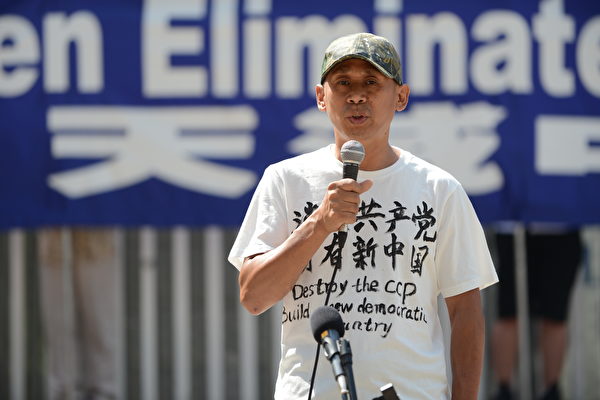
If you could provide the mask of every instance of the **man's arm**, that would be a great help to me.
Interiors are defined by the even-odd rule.
[[[240,287],[240,301],[249,312],[255,315],[263,312],[280,300],[290,291],[307,264],[329,234],[337,230],[344,224],[351,224],[355,222],[360,200],[359,196],[372,186],[372,182],[368,180],[360,183],[350,179],[344,179],[330,184],[321,205],[280,245],[271,251],[246,258],[240,269],[239,283]]]
[[[483,361],[485,328],[479,289],[474,289],[446,299],[451,325],[451,361],[453,381],[452,386],[452,400],[477,400]]]

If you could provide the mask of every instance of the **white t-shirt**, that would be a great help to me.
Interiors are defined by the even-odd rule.
[[[437,313],[439,294],[448,297],[476,288],[482,289],[498,281],[481,226],[463,187],[449,174],[403,150],[398,161],[385,169],[374,171],[359,171],[358,182],[369,178],[374,184],[370,190],[361,195],[361,204],[356,223],[348,227],[348,237],[342,253],[342,268],[337,273],[329,304],[338,309],[345,323],[346,335],[352,347],[354,376],[359,398],[368,400],[380,395],[379,387],[392,382],[401,399],[445,399],[450,397],[446,374],[442,332]],[[245,257],[274,249],[288,237],[322,201],[328,184],[342,178],[342,163],[335,158],[333,147],[330,146],[268,166],[256,190],[228,260],[239,269]],[[310,312],[325,303],[326,291],[339,252],[335,232],[326,239],[283,302],[281,359],[274,398],[289,400],[307,398],[316,345],[310,326]],[[341,397],[328,362],[322,355],[317,372],[314,399],[333,399]]]

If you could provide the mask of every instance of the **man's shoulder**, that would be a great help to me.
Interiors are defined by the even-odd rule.
[[[287,158],[272,164],[268,168],[280,173],[295,172],[303,171],[309,169],[319,169],[323,170],[330,161],[331,155],[329,146],[327,146],[316,150]]]
[[[405,163],[409,170],[425,179],[425,181],[434,184],[445,183],[450,190],[460,186],[460,182],[450,173],[442,168],[403,149],[404,155]]]

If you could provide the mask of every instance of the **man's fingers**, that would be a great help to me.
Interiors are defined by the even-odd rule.
[[[351,193],[344,196],[338,196],[331,199],[331,204],[333,209],[338,212],[343,212],[351,214],[356,214],[358,211],[360,199],[356,193]]]
[[[352,179],[346,178],[341,180],[332,182],[328,185],[328,190],[332,190],[339,189],[350,192],[354,192],[360,194],[364,193],[372,187],[373,183],[371,180],[366,180],[359,183]]]
[[[366,180],[360,183],[349,179],[339,180],[341,181],[332,182],[328,188],[329,193],[328,197],[330,202],[338,205],[338,211],[357,212],[360,201],[360,195],[368,190],[372,187],[373,183],[371,180]]]
[[[342,179],[342,180],[331,182],[328,186],[328,190],[323,202],[319,208],[324,212],[320,213],[325,217],[324,221],[329,230],[337,230],[341,224],[354,224],[359,211],[360,199],[360,195],[370,189],[374,183],[369,179],[359,183],[351,179]]]
[[[373,181],[369,180],[366,180],[359,183],[360,188],[358,191],[359,194],[361,194],[369,190],[373,185]]]

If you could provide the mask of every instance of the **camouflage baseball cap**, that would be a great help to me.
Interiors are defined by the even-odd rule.
[[[399,85],[403,85],[402,76],[402,72],[400,59],[394,47],[386,38],[368,33],[358,33],[341,37],[333,41],[328,47],[325,52],[321,70],[321,83],[323,83],[327,74],[339,63],[347,59],[356,58],[362,59],[370,63],[378,69],[381,73],[390,78],[395,80]]]

